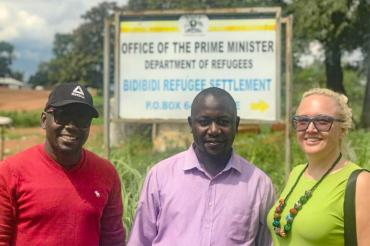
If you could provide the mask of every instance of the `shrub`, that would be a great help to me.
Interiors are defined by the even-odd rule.
[[[30,127],[39,126],[40,124],[40,120],[41,112],[39,111],[0,111],[0,116],[8,117],[12,119],[12,125],[15,127]]]

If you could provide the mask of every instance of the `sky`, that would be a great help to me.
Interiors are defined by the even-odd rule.
[[[93,7],[97,5],[104,0],[0,0],[0,41],[6,41],[12,44],[15,49],[15,59],[12,68],[24,73],[26,81],[30,75],[35,73],[40,62],[47,61],[52,57],[52,44],[55,33],[70,33],[82,23],[81,16]],[[119,6],[126,4],[128,0],[115,0]]]
[[[30,75],[35,73],[40,62],[47,61],[52,57],[52,44],[55,33],[70,33],[82,23],[81,15],[93,7],[97,5],[104,0],[0,0],[0,41],[6,41],[11,43],[15,49],[15,59],[12,68],[24,73],[24,80],[27,81]],[[310,50],[315,55],[302,56],[301,64],[304,66],[312,63],[314,59],[323,59],[323,54],[320,45],[314,43]],[[362,55],[357,52],[354,55],[346,56],[356,60]],[[128,0],[115,0],[119,6],[126,4]]]

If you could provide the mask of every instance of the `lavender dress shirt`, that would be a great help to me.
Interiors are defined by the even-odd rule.
[[[213,245],[222,246],[245,245],[260,245],[264,246],[273,244],[266,223],[266,216],[275,199],[273,187],[270,178],[256,167],[238,155],[233,153],[224,170],[214,177],[210,177],[199,163],[192,146],[187,150],[158,163],[149,172],[144,183],[138,205],[135,219],[128,244],[130,246],[152,245],[169,246],[204,246]]]

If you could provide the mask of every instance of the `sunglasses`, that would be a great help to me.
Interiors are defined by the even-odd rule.
[[[335,117],[324,115],[320,115],[312,117],[304,116],[293,116],[292,119],[292,123],[294,128],[299,132],[306,131],[310,124],[312,122],[315,128],[320,132],[326,132],[330,131],[334,121],[340,122],[344,122],[343,120],[334,118]]]
[[[92,119],[92,115],[90,114],[84,114],[83,112],[68,110],[54,108],[49,110],[45,111],[45,113],[52,114],[54,119],[54,122],[60,125],[67,125],[71,123],[72,122],[76,127],[81,128],[88,128],[91,124]]]

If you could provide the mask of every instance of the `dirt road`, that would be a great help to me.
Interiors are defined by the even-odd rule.
[[[42,109],[46,102],[49,92],[50,91],[37,91],[28,89],[16,90],[4,88],[0,88],[0,111],[20,111],[35,110]]]

